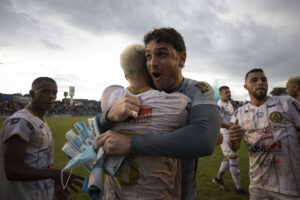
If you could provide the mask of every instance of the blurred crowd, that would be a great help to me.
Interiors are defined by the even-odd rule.
[[[100,112],[101,112],[100,102],[94,102],[92,103],[88,102],[80,103],[75,103],[72,105],[70,105],[60,101],[56,101],[54,106],[51,110],[47,115],[47,116],[60,115],[94,115]],[[25,103],[15,102],[0,102],[0,116],[9,116],[11,115],[18,110],[19,110],[25,107],[26,105]]]

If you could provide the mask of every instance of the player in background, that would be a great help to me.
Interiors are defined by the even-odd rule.
[[[231,92],[228,86],[221,86],[219,89],[220,96],[220,100],[218,102],[219,108],[220,106],[221,120],[221,129],[220,131],[223,136],[223,141],[221,145],[221,147],[224,157],[216,177],[213,178],[213,183],[217,184],[221,189],[226,190],[228,190],[227,189],[224,184],[223,179],[223,175],[227,172],[229,169],[234,183],[235,184],[235,188],[238,193],[248,194],[248,191],[241,186],[240,179],[240,171],[238,167],[239,163],[238,154],[238,152],[232,151],[229,146],[228,144],[229,134],[229,129],[231,125],[230,121],[232,116],[234,112],[234,109],[230,101],[231,101]]]
[[[297,131],[300,127],[300,105],[295,99],[289,96],[275,96],[271,97],[267,96],[268,86],[267,78],[262,69],[253,69],[246,74],[244,88],[248,91],[250,98],[250,103],[240,107],[233,116],[231,122],[235,124],[230,128],[230,135],[229,144],[232,150],[237,151],[240,147],[241,138],[247,146],[249,154],[249,161],[250,165],[249,170],[250,184],[249,186],[250,200],[272,199],[278,199],[293,200],[300,199],[300,145],[297,138]]]
[[[293,76],[288,79],[286,86],[286,93],[290,96],[291,96],[297,100],[299,104],[300,102],[300,74]],[[298,131],[298,137],[300,143],[300,131]]]
[[[286,93],[291,96],[294,97],[300,104],[300,74],[293,76],[288,79],[286,86]]]
[[[81,187],[83,178],[67,171],[63,172],[63,180],[61,180],[61,170],[54,167],[54,147],[51,130],[48,126],[44,116],[53,106],[56,98],[57,90],[57,84],[53,79],[46,77],[39,77],[33,81],[30,93],[30,99],[29,103],[25,108],[18,111],[4,121],[0,133],[0,198],[4,200],[52,200],[54,192],[57,200],[66,199],[69,193],[67,189],[63,190],[62,181],[71,189],[78,192],[76,185]],[[69,179],[68,183],[65,182]]]

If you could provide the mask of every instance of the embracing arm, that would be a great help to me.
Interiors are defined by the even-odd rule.
[[[110,121],[107,119],[107,115],[110,110],[111,109],[109,109],[105,111],[100,113],[96,116],[96,120],[101,133],[103,133],[108,130],[112,128],[114,124],[114,122]]]
[[[131,153],[135,155],[146,155],[163,156],[177,158],[195,158],[203,156],[207,156],[213,153],[218,138],[220,127],[220,115],[218,107],[214,105],[205,105],[197,105],[192,107],[189,116],[189,124],[177,130],[167,133],[157,133],[138,135],[131,137]]]

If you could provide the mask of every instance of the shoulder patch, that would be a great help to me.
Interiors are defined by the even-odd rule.
[[[203,93],[209,93],[210,92],[210,88],[208,84],[205,82],[199,82],[194,86],[198,87],[199,90]]]
[[[20,120],[20,118],[14,118],[12,119],[11,119],[9,123],[10,125],[17,124]]]

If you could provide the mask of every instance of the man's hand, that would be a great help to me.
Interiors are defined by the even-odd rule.
[[[237,151],[239,149],[241,140],[243,135],[245,134],[245,130],[241,128],[238,124],[238,120],[236,120],[234,124],[230,127],[229,132],[229,138],[228,143],[230,147],[232,150]]]
[[[108,113],[107,118],[109,121],[116,122],[122,122],[126,120],[128,118],[132,116],[132,117],[136,118],[140,108],[142,104],[141,100],[137,97],[135,97],[131,95],[125,94],[121,99],[121,100],[112,107],[111,108]]]
[[[113,131],[110,130],[102,134],[98,137],[94,146],[94,149],[98,149],[102,146],[103,146],[103,150],[109,155],[113,155],[122,156],[127,155],[130,153],[131,145],[131,140],[129,135],[121,134],[117,133]]]
[[[55,184],[55,195],[57,199],[58,200],[63,199],[67,199],[67,197],[70,193],[68,189],[70,189],[77,193],[78,192],[79,192],[78,188],[82,188],[84,178],[78,175],[74,174],[69,171],[68,170],[64,170],[63,173],[63,183],[64,185],[67,184],[67,186],[64,190],[61,182],[61,170],[57,169],[56,168],[57,172],[54,178]],[[69,180],[67,183],[68,177],[69,178]],[[70,172],[71,174],[71,177],[70,174]]]
[[[54,194],[56,200],[65,200],[69,197],[68,196],[70,193],[67,189],[63,190],[63,187],[60,185],[55,185]]]

